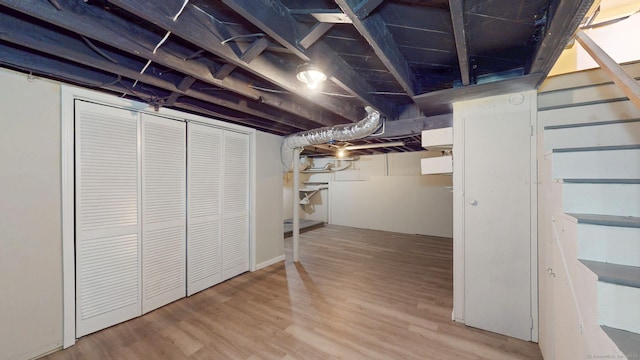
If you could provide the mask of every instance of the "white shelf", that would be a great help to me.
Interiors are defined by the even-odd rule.
[[[300,199],[299,204],[304,205],[305,205],[309,204],[312,197],[319,192],[324,189],[328,189],[328,185],[326,183],[322,183],[325,185],[318,185],[316,186],[299,189],[299,193]],[[304,183],[308,185],[311,183]]]
[[[429,158],[425,158],[421,159],[421,174],[425,175],[434,174],[453,174],[453,163],[452,156],[447,156],[435,157]]]
[[[444,128],[429,130],[423,130],[421,134],[422,143],[422,147],[429,150],[434,150],[451,149],[453,144],[453,127],[448,127]]]

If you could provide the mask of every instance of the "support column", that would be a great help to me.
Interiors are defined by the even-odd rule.
[[[292,250],[293,261],[298,263],[299,259],[299,235],[300,231],[299,216],[299,174],[300,156],[301,148],[294,148],[293,169],[293,213],[292,217],[293,217],[292,241],[293,245]]]

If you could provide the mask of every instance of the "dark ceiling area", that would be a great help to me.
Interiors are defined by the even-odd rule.
[[[365,105],[377,109],[385,118],[385,134],[351,142],[355,144],[374,143],[403,139],[405,146],[366,150],[361,153],[420,150],[420,130],[451,125],[451,104],[456,101],[536,88],[541,83],[588,11],[592,0],[268,0],[0,0],[0,66],[142,101],[157,108],[166,107],[203,115],[281,135],[322,127],[355,122],[363,118]],[[327,79],[318,90],[311,90],[296,78],[297,68],[309,63],[326,73]]]

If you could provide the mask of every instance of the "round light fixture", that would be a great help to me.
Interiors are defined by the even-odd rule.
[[[306,84],[308,88],[314,90],[318,88],[322,82],[324,82],[327,78],[326,74],[322,70],[315,66],[310,64],[303,64],[297,68],[297,79],[302,82]]]

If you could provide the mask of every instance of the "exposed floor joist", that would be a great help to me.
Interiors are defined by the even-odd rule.
[[[299,40],[303,39],[309,30],[307,26],[297,21],[279,0],[223,0],[223,2],[299,57],[304,61],[310,62],[328,72],[328,76],[345,91],[357,97],[366,104],[378,110],[389,118],[395,118],[395,110],[385,99],[373,95],[375,89],[371,88],[352,68],[349,64],[345,61],[328,46],[321,41],[316,42],[314,46],[306,49],[299,45]]]
[[[470,72],[468,51],[466,34],[464,16],[464,7],[463,0],[449,0],[449,4],[452,22],[455,41],[461,77],[462,86],[470,85]]]
[[[141,57],[209,83],[261,102],[278,108],[289,113],[299,115],[324,126],[332,125],[345,122],[335,118],[328,118],[324,115],[312,110],[275,93],[267,93],[251,88],[248,83],[230,76],[223,80],[215,79],[207,65],[195,60],[186,61],[166,51],[161,46],[154,55],[152,50],[162,37],[142,29],[116,16],[89,5],[71,0],[57,0],[63,10],[59,11],[51,11],[51,5],[36,0],[0,0],[1,4],[23,13],[33,16],[60,27]],[[92,21],[85,21],[88,17]]]
[[[176,21],[171,20],[177,11],[175,3],[164,0],[111,0],[111,2],[148,21],[152,22],[175,35],[196,45],[224,59],[229,62],[281,87],[292,93],[307,99],[343,118],[358,122],[364,115],[363,109],[359,110],[340,100],[330,96],[310,93],[306,87],[293,76],[295,69],[286,68],[283,64],[275,59],[270,59],[267,54],[258,57],[248,64],[241,60],[241,55],[249,46],[242,42],[228,42],[223,44],[224,40],[243,34],[238,34],[211,15],[191,4],[186,6]],[[335,119],[317,118],[312,120],[327,126],[336,124]]]
[[[71,61],[99,70],[107,71],[119,75],[170,91],[176,94],[189,96],[256,117],[266,119],[298,129],[304,129],[308,126],[313,126],[311,122],[305,119],[293,117],[285,113],[275,114],[273,110],[267,109],[259,110],[265,107],[260,104],[252,108],[244,104],[190,89],[195,79],[190,76],[184,77],[182,81],[177,85],[157,77],[146,74],[141,74],[138,70],[141,65],[106,49],[99,50],[117,63],[110,61],[91,50],[83,41],[44,27],[37,27],[25,21],[0,13],[0,22],[6,25],[5,31],[0,32],[0,39]],[[63,42],[66,46],[64,53],[59,50],[59,46]]]
[[[376,54],[409,96],[415,96],[414,76],[410,68],[408,63],[388,29],[384,21],[379,14],[369,14],[376,6],[366,6],[373,1],[345,0],[334,0],[350,19],[357,30],[370,45]],[[372,3],[380,3],[376,1]]]

